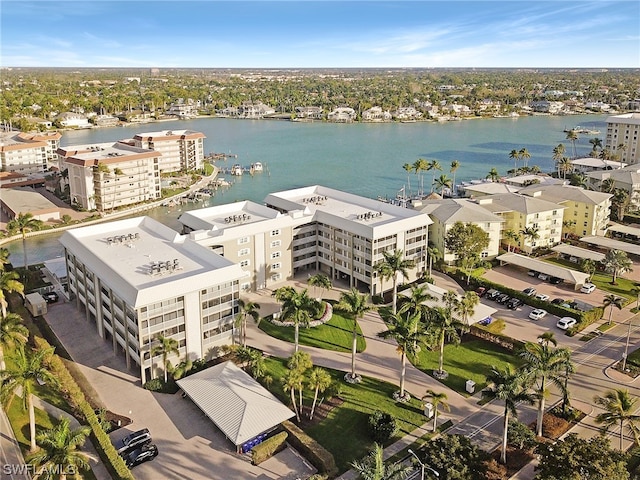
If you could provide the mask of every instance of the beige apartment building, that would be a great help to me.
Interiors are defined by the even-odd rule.
[[[204,152],[204,139],[206,136],[202,133],[189,130],[165,130],[163,131],[136,134],[133,139],[134,146],[145,149],[154,150],[161,154],[160,172],[191,171],[203,168]]]
[[[48,134],[32,134],[20,132],[2,132],[0,135],[0,166],[2,171],[27,175],[45,172],[48,167],[47,163],[51,146],[50,141],[55,142],[54,135],[51,139],[46,136]],[[59,143],[59,133],[57,140]]]
[[[375,294],[392,289],[392,280],[380,281],[373,267],[382,260],[384,251],[398,249],[402,250],[406,258],[415,260],[416,266],[405,281],[413,281],[425,271],[428,228],[432,222],[426,214],[321,186],[310,186],[267,195],[264,205],[248,202],[241,202],[185,212],[179,219],[191,239],[238,264],[248,275],[241,281],[241,289],[248,290],[274,289],[301,272],[323,271],[330,278]]]
[[[605,141],[605,148],[618,155],[620,161],[630,164],[635,164],[640,162],[640,113],[628,113],[624,114],[611,116],[606,119],[607,127],[607,131]]]
[[[160,167],[161,153],[137,147],[121,142],[63,147],[58,149],[61,170],[67,169],[72,203],[76,204],[87,210],[109,211],[124,206],[161,198]]]

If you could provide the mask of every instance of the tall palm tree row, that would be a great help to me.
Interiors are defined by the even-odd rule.
[[[397,310],[397,289],[398,275],[402,275],[405,279],[409,277],[408,271],[415,267],[415,262],[409,259],[405,259],[403,250],[396,249],[394,250],[388,250],[383,252],[383,259],[375,265],[374,269],[380,276],[384,280],[393,279],[393,296],[392,305],[393,313],[395,314]]]
[[[44,226],[44,222],[33,217],[32,213],[19,213],[15,218],[8,222],[7,227],[8,231],[12,234],[16,232],[20,233],[22,237],[23,248],[24,264],[25,270],[28,266],[26,242],[26,234],[32,231],[39,230]]]
[[[358,324],[358,319],[362,319],[367,311],[371,310],[372,306],[368,303],[368,299],[366,295],[362,294],[355,287],[346,292],[342,292],[338,303],[333,309],[346,313],[353,320],[352,339],[352,348],[351,371],[348,380],[355,382],[360,377],[356,374],[355,367],[355,362],[357,350]]]

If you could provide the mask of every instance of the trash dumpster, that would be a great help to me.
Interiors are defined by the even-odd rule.
[[[475,393],[475,389],[476,383],[472,380],[467,380],[466,383],[466,391],[471,394]]]

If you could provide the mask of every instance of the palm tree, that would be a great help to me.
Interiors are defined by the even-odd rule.
[[[457,160],[452,160],[450,168],[450,172],[453,176],[453,182],[452,180],[453,189],[452,194],[455,195],[456,191],[456,181],[455,183],[457,169],[460,167],[460,162]]]
[[[527,373],[519,370],[514,371],[512,366],[508,364],[501,370],[493,366],[491,372],[487,377],[490,387],[482,391],[482,396],[491,400],[496,399],[503,402],[505,406],[503,415],[504,419],[503,424],[503,435],[501,457],[501,462],[506,465],[507,434],[509,422],[509,418],[511,414],[517,417],[517,405],[522,402],[532,404],[534,400],[533,396],[530,394],[528,381],[529,377]]]
[[[406,466],[399,462],[386,464],[384,460],[384,451],[382,446],[375,442],[373,449],[366,457],[359,461],[353,461],[351,464],[352,468],[358,473],[358,479],[363,480],[402,480],[408,477],[412,467],[406,464]]]
[[[2,313],[2,317],[5,317],[7,313],[8,303],[6,296],[6,293],[18,293],[23,296],[24,289],[24,285],[18,280],[19,276],[16,271],[9,271],[5,272],[3,271],[0,275],[0,308]]]
[[[393,279],[393,299],[392,303],[393,313],[396,314],[397,292],[397,288],[398,274],[401,274],[404,278],[408,278],[408,270],[414,268],[415,264],[414,260],[405,259],[403,250],[399,249],[383,251],[383,259],[379,263],[375,265],[374,269],[384,280]]]
[[[513,159],[514,161],[514,175],[515,177],[518,173],[517,163],[520,157],[520,154],[518,150],[514,149],[509,153],[509,158]]]
[[[333,286],[331,280],[327,275],[320,273],[308,277],[307,284],[313,287],[321,288],[321,293],[320,297],[322,298],[325,290],[331,290]]]
[[[557,163],[559,171],[563,173],[563,179],[567,180],[566,179],[566,174],[571,171],[572,171],[573,167],[573,165],[568,157],[562,157]]]
[[[436,261],[442,257],[441,253],[436,246],[428,246],[427,249],[427,253],[429,264],[429,277],[433,276],[432,275],[432,269],[434,261],[435,260]]]
[[[562,144],[558,144],[553,150],[553,155],[552,157],[555,162],[557,167],[558,167],[558,178],[560,175],[559,161],[564,157],[565,150],[565,146]]]
[[[353,319],[352,342],[352,357],[350,378],[354,381],[357,377],[355,371],[355,361],[357,349],[358,325],[358,319],[362,319],[367,311],[371,310],[372,306],[368,304],[368,299],[366,295],[360,293],[355,287],[346,292],[342,292],[338,303],[334,308],[339,311],[347,314]]]
[[[596,137],[591,139],[590,138],[589,142],[592,146],[592,151],[596,151],[598,148],[602,149],[603,143],[602,144],[602,139]]]
[[[433,406],[434,411],[433,428],[432,432],[436,432],[437,428],[437,424],[438,412],[440,406],[446,410],[450,412],[450,405],[446,402],[447,398],[447,393],[438,393],[430,389],[426,391],[426,395],[422,398],[423,400],[430,399],[430,402]]]
[[[17,392],[21,391],[24,409],[28,410],[30,431],[30,448],[33,452],[36,448],[35,412],[33,402],[33,392],[38,382],[43,381],[53,387],[58,387],[58,380],[45,366],[47,358],[53,354],[54,348],[37,350],[28,357],[23,349],[17,349],[11,367],[0,372],[0,377],[4,379],[0,391],[0,399],[8,409]]]
[[[306,289],[298,293],[293,287],[287,286],[277,289],[274,293],[275,298],[282,303],[282,319],[293,322],[294,326],[294,352],[297,352],[299,347],[299,328],[301,324],[308,327],[313,317],[317,310],[317,302],[308,295],[308,290]]]
[[[425,319],[427,314],[431,307],[426,304],[426,301],[435,300],[435,297],[429,294],[425,285],[412,285],[410,288],[410,294],[399,300],[399,304],[398,313],[403,314],[407,312],[411,314],[419,314],[422,319]]]
[[[612,284],[617,286],[617,277],[627,272],[631,272],[633,263],[624,251],[612,249],[607,252],[602,262],[605,271],[612,274]]]
[[[303,383],[303,375],[299,371],[295,370],[287,370],[287,372],[283,378],[282,381],[283,388],[285,392],[289,392],[294,412],[296,415],[297,421],[300,422],[300,414],[298,410],[297,403],[295,399],[295,391],[301,387]]]
[[[242,343],[242,347],[246,346],[247,317],[251,317],[257,323],[259,322],[260,318],[259,312],[260,306],[259,304],[254,302],[248,301],[246,302],[241,299],[238,299],[238,312],[236,319],[235,326],[241,326]]]
[[[536,240],[540,238],[539,231],[538,227],[526,227],[518,232],[523,236],[525,243],[528,239],[531,244],[531,252],[533,249],[534,245],[533,245]]]
[[[637,398],[631,396],[628,390],[624,389],[616,389],[606,392],[604,396],[596,396],[594,400],[596,404],[604,408],[605,412],[601,413],[596,416],[596,423],[603,424],[602,431],[604,434],[612,427],[620,426],[620,442],[619,447],[622,452],[623,448],[624,428],[625,424],[633,437],[635,445],[637,444],[640,430],[640,416],[634,414],[636,408]]]
[[[528,160],[532,157],[531,156],[527,149],[524,147],[519,150],[518,155],[519,153],[519,158],[524,160],[524,168],[527,169]]]
[[[444,363],[444,350],[445,340],[458,344],[461,340],[458,332],[467,327],[453,316],[450,311],[442,307],[434,307],[429,311],[428,326],[428,332],[435,340],[439,348],[439,365],[437,373],[437,378],[444,378],[447,374],[443,367]]]
[[[152,364],[154,356],[161,355],[162,357],[162,362],[164,373],[164,382],[166,383],[168,379],[167,377],[168,371],[168,356],[175,354],[179,354],[178,341],[175,339],[162,335],[158,335],[155,340],[150,352],[152,359]]]
[[[612,178],[607,178],[602,181],[600,188],[601,192],[612,194],[613,194],[616,189],[616,184],[614,179]]]
[[[480,303],[480,299],[476,293],[472,291],[466,291],[462,297],[457,303],[454,307],[454,311],[461,316],[463,324],[469,326],[469,317],[473,316],[475,312],[475,307]]]
[[[44,224],[41,220],[35,219],[31,213],[19,213],[17,217],[8,222],[7,227],[8,231],[13,234],[15,232],[20,232],[22,237],[23,247],[24,263],[25,269],[28,267],[26,241],[26,234],[31,231],[40,230]]]
[[[616,218],[621,221],[623,220],[631,199],[628,191],[622,188],[615,188],[613,192],[612,204],[615,208]]]
[[[435,182],[435,170],[442,171],[442,167],[440,163],[436,160],[435,159],[429,161],[426,169],[427,171],[431,170],[432,172],[432,186],[431,190],[433,193],[433,186]]]
[[[594,275],[597,269],[597,267],[595,261],[591,259],[584,259],[581,264],[581,268],[583,272],[589,275],[588,280],[589,281],[591,281],[592,276]]]
[[[543,417],[546,397],[548,393],[548,383],[555,384],[562,392],[565,386],[564,380],[567,369],[567,365],[570,361],[571,354],[570,350],[562,348],[555,348],[556,342],[554,336],[540,336],[538,342],[527,342],[523,350],[520,355],[526,362],[526,369],[533,378],[538,381],[538,387],[536,391],[538,402],[537,427],[537,435],[542,436]]]
[[[6,369],[6,365],[4,359],[4,348],[6,347],[10,348],[16,346],[20,346],[21,347],[25,345],[29,336],[29,331],[23,323],[23,318],[19,315],[14,313],[10,313],[2,318],[0,325],[0,371]]]
[[[505,237],[508,242],[507,244],[508,248],[508,252],[512,251],[511,250],[512,242],[516,242],[520,239],[520,235],[518,233],[511,229],[508,230],[503,233]]]
[[[494,167],[492,167],[488,174],[488,175],[484,178],[489,179],[493,182],[495,182],[499,181],[500,177],[500,175],[496,168]]]
[[[624,299],[613,294],[607,294],[603,300],[603,308],[605,309],[609,306],[609,311],[608,324],[610,325],[612,321],[612,313],[614,305],[618,310],[622,310],[624,306]]]
[[[420,321],[420,315],[408,312],[404,314],[386,314],[384,318],[388,329],[377,334],[381,338],[390,338],[396,341],[397,345],[397,350],[401,356],[401,365],[400,384],[399,399],[405,399],[405,391],[406,355],[415,355],[418,351],[419,347],[425,342],[425,333],[423,324]]]
[[[309,416],[309,419],[312,420],[314,414],[318,396],[318,394],[324,392],[331,385],[332,381],[331,377],[327,371],[319,367],[317,367],[312,370],[308,381],[309,385],[314,391],[314,397],[312,405]]]
[[[0,248],[0,272],[4,272],[5,270],[5,266],[9,264],[10,264],[9,258],[10,254],[7,248]]]
[[[570,141],[571,141],[573,149],[573,159],[577,158],[576,143],[579,137],[576,131],[574,130],[570,130],[567,132],[566,139]]]
[[[419,194],[422,195],[424,194],[423,185],[423,177],[421,172],[424,171],[428,170],[429,164],[427,160],[419,158],[419,159],[414,162],[413,167],[413,171],[414,171],[416,175],[420,174],[420,190]]]
[[[434,180],[434,184],[436,187],[436,189],[440,189],[440,196],[444,196],[443,192],[445,187],[450,189],[451,191],[452,187],[452,180],[447,175],[443,174],[438,177],[438,178]]]
[[[409,163],[405,163],[403,166],[403,169],[407,172],[408,188],[409,192],[409,196],[411,196],[410,174],[413,171],[414,167],[415,166]]]
[[[53,428],[43,431],[36,436],[36,442],[41,449],[27,457],[27,461],[37,469],[45,472],[49,469],[58,473],[60,480],[66,479],[67,473],[76,472],[74,476],[79,478],[79,470],[90,470],[89,457],[78,449],[84,445],[92,429],[88,426],[80,426],[72,431],[69,418],[61,417],[59,421]],[[48,475],[37,475],[37,478],[52,478],[52,474]]]
[[[583,173],[575,173],[571,175],[570,181],[570,185],[579,187],[585,189],[587,189],[589,180],[587,176]]]

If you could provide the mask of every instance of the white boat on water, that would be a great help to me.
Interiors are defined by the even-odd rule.
[[[231,175],[238,176],[244,175],[243,174],[243,170],[241,165],[237,164],[236,164],[232,166],[231,171]]]
[[[254,162],[251,167],[254,172],[258,172],[263,171],[263,167],[262,163],[258,162]]]

